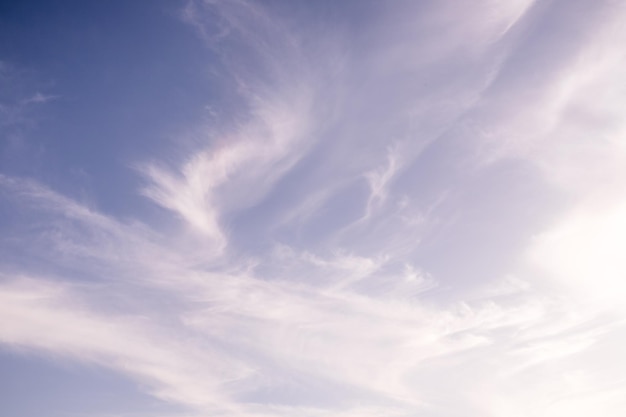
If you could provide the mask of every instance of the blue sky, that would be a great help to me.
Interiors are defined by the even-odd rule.
[[[295,1],[193,0],[140,2],[46,1],[4,2],[0,12],[0,414],[28,417],[255,417],[310,416],[539,417],[618,416],[626,407],[624,248],[626,243],[625,2],[605,0],[345,1]]]

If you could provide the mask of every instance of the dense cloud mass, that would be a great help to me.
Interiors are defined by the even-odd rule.
[[[0,50],[0,371],[0,413],[24,416],[245,417],[313,416],[536,417],[618,416],[626,408],[624,283],[626,236],[626,2],[605,0],[315,1],[192,0],[185,2],[74,4],[7,6],[0,28],[6,39]]]

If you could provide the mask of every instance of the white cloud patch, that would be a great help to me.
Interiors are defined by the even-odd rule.
[[[558,280],[560,284],[573,290],[581,297],[593,300],[597,303],[619,309],[623,307],[622,301],[626,293],[626,287],[623,282],[623,272],[626,265],[623,254],[623,249],[626,244],[626,204],[622,203],[596,210],[581,208],[567,215],[549,230],[537,236],[530,250],[530,259],[552,277]]]
[[[544,274],[583,297],[619,308],[619,298],[623,291],[619,276],[624,267],[620,251],[624,244],[623,240],[626,208],[622,196],[626,188],[626,156],[624,145],[624,104],[626,93],[620,76],[626,69],[626,58],[621,47],[626,35],[620,22],[625,12],[621,5],[604,3],[585,33],[580,35],[582,42],[565,57],[568,65],[557,59],[541,71],[549,74],[544,88],[528,84],[533,92],[506,110],[515,116],[496,120],[498,126],[486,139],[499,148],[499,157],[512,157],[526,160],[538,168],[547,184],[569,200],[558,218],[542,232],[536,234],[528,250],[528,260]]]

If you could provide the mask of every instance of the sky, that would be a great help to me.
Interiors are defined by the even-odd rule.
[[[539,417],[621,416],[626,408],[626,78],[626,0],[329,0],[41,1],[0,2],[0,415],[27,417]]]

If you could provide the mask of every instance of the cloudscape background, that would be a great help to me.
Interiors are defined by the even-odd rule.
[[[0,5],[0,415],[28,417],[326,417],[432,417],[621,416],[626,407],[626,306],[626,24],[626,2],[620,0],[312,1],[193,0],[189,1],[29,1]]]

